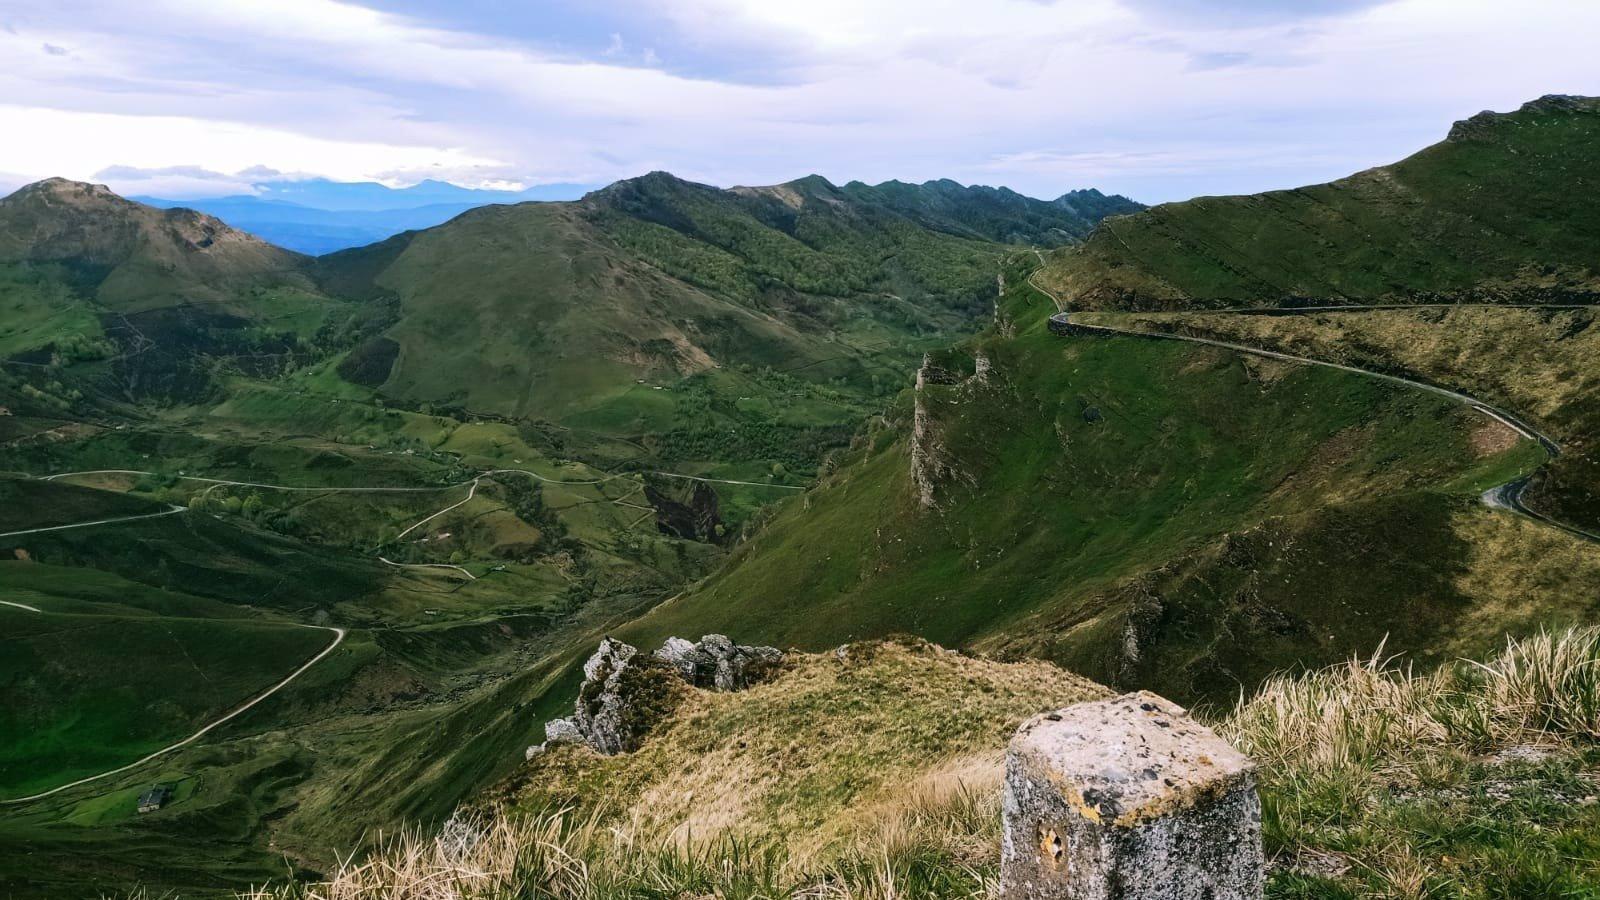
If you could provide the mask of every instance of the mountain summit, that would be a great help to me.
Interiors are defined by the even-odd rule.
[[[1057,254],[1041,280],[1084,308],[1166,308],[1323,303],[1592,299],[1600,289],[1600,217],[1586,201],[1600,184],[1600,99],[1552,94],[1509,113],[1481,113],[1451,127],[1448,138],[1404,160],[1325,184],[1247,196],[1207,197],[1164,205],[1107,223],[1078,249]]]
[[[303,257],[272,245],[206,214],[187,209],[161,210],[124,199],[103,186],[52,178],[25,187],[0,200],[0,263],[57,263],[72,269],[82,286],[106,306],[123,310],[170,304],[177,300],[223,300],[239,287],[264,279],[288,277],[303,264]]]

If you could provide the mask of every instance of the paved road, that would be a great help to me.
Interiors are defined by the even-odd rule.
[[[494,474],[522,474],[550,484],[592,485],[627,476],[622,474],[592,480],[562,481],[525,469],[498,469],[485,472],[469,480],[449,485],[421,487],[315,487],[291,486],[194,476],[180,475],[178,479],[220,486],[234,486],[287,491],[322,492],[431,492],[469,485],[468,496],[407,527],[400,537],[473,499],[481,479]],[[217,727],[240,715],[283,688],[332,652],[346,637],[344,628],[325,626],[298,625],[332,631],[335,636],[330,645],[279,682],[232,711],[206,725],[188,737],[124,766],[71,782],[46,791],[19,798],[0,799],[0,805],[24,803],[44,798],[65,790],[131,770],[151,760],[186,746]],[[185,512],[185,507],[174,506],[163,512],[1,533],[0,538],[141,520]],[[76,476],[100,474],[155,475],[150,471],[122,469],[102,469],[60,473],[41,477],[47,481]],[[708,482],[803,490],[795,486],[713,479],[667,472],[650,472],[657,475]],[[443,564],[398,564],[380,556],[380,562],[399,568],[438,568],[456,571],[471,580],[476,577],[463,567]],[[42,610],[20,603],[0,601],[3,605],[37,613]]]
[[[1115,335],[1178,341],[1209,346],[1250,355],[1295,363],[1325,367],[1386,381],[1441,396],[1507,426],[1525,438],[1537,441],[1551,458],[1561,455],[1561,447],[1555,440],[1512,413],[1465,394],[1423,382],[1343,364],[1212,339],[1173,333],[1140,331],[1072,321],[1066,302],[1052,291],[1036,282],[1037,269],[1027,277],[1029,285],[1047,297],[1056,305],[1058,312],[1050,317],[1052,321],[1081,329]],[[1488,506],[1514,512],[1590,542],[1600,543],[1599,535],[1554,519],[1527,506],[1521,498],[1532,476],[1524,476],[1484,492],[1480,499]],[[1386,306],[1332,307],[1328,310],[1394,309],[1398,307]],[[1579,304],[1554,308],[1585,308]],[[1205,313],[1230,312],[1221,310],[1204,310]]]
[[[0,533],[0,538],[4,538],[32,534],[50,532],[94,526],[136,521],[172,515],[186,511],[185,507],[177,506],[172,506],[161,512],[136,515],[78,523],[29,529]]]
[[[126,765],[68,783],[46,791],[22,797],[0,800],[0,805],[24,803],[44,798],[68,789],[128,771],[156,758],[174,751],[194,742],[207,733],[242,714],[285,687],[336,649],[346,636],[345,629],[331,626],[298,625],[297,627],[313,628],[334,632],[334,639],[329,645],[282,680],[231,711],[201,728],[186,738]]]
[[[450,564],[432,564],[398,563],[381,556],[377,557],[379,561],[395,568],[404,568],[439,569],[452,570],[462,575],[469,581],[476,580],[476,576],[472,575],[470,571],[461,566]]]

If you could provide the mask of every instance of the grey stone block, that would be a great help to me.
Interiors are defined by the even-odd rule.
[[[1255,900],[1263,895],[1264,873],[1259,804],[1253,763],[1176,705],[1150,692],[1137,692],[1037,716],[1022,725],[1008,748],[1003,813],[1004,820],[1000,893],[1005,900]]]

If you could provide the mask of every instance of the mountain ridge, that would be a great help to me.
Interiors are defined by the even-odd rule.
[[[1080,308],[1146,309],[1410,302],[1588,301],[1600,295],[1600,216],[1570,197],[1593,189],[1600,158],[1600,99],[1551,94],[1508,113],[1483,112],[1453,126],[1447,138],[1398,162],[1369,169],[1329,183],[1251,195],[1207,197],[1162,205],[1105,223],[1077,249],[1055,253],[1040,277],[1045,285]]]

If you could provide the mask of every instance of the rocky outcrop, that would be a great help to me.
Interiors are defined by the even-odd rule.
[[[530,759],[558,744],[584,744],[604,756],[634,751],[651,726],[665,717],[690,688],[724,691],[738,691],[766,679],[782,666],[784,655],[777,648],[739,645],[724,635],[710,634],[695,642],[673,636],[653,654],[644,655],[634,646],[606,637],[584,665],[584,676],[572,716],[547,722],[544,727],[545,742],[529,747],[525,756]]]
[[[924,388],[931,384],[953,384],[959,382],[959,377],[945,368],[935,365],[930,355],[926,354],[916,376],[910,451],[911,459],[911,476],[917,491],[919,505],[924,509],[932,509],[935,505],[935,491],[938,483],[952,473],[937,427],[927,410],[923,394]]]
[[[724,635],[713,634],[704,636],[698,644],[673,636],[653,656],[672,667],[686,681],[695,687],[720,691],[737,691],[764,680],[782,664],[783,654],[775,648],[737,645]]]

